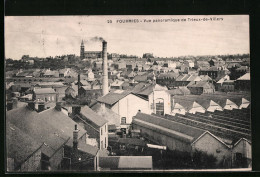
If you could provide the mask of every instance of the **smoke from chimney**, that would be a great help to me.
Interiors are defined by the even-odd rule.
[[[105,41],[104,38],[96,36],[92,38],[91,37],[90,41],[95,42],[101,42]]]
[[[103,87],[102,91],[103,95],[105,95],[109,92],[108,89],[108,66],[107,61],[108,63],[107,58],[107,42],[103,40],[102,45],[102,51],[103,67]]]

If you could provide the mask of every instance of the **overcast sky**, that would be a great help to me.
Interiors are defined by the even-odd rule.
[[[5,17],[5,54],[6,58],[20,59],[24,55],[43,57],[67,54],[73,54],[80,55],[80,45],[82,38],[85,43],[85,50],[92,50],[101,51],[101,42],[96,42],[90,41],[91,38],[97,36],[103,37],[108,43],[108,53],[130,54],[140,56],[144,53],[150,52],[159,57],[170,57],[190,55],[207,55],[230,54],[238,54],[249,53],[249,16],[245,15],[241,16],[216,16],[212,15],[210,16],[39,16],[31,17],[27,16],[15,17]],[[202,19],[205,17],[209,18],[212,17],[223,18],[223,20],[215,21],[197,21],[175,22],[154,22],[146,23],[143,19],[176,19],[191,18]],[[126,19],[139,19],[139,23],[116,23],[117,20],[124,20]],[[107,23],[107,20],[112,20],[112,23]]]

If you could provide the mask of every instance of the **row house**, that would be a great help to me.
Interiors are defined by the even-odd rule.
[[[72,119],[80,124],[81,124],[88,133],[87,137],[86,138],[87,144],[98,147],[100,149],[107,149],[108,145],[108,127],[107,123],[108,121],[96,113],[91,109],[87,106],[82,106],[84,107],[74,107],[72,113],[71,117],[74,118]]]
[[[76,162],[79,166],[82,162],[78,159],[84,159],[90,162],[89,164],[84,166],[83,170],[93,170],[97,169],[96,165],[97,165],[96,161],[98,153],[98,149],[93,146],[86,145],[87,132],[78,124],[68,117],[61,104],[57,103],[56,107],[48,109],[39,113],[35,112],[34,103],[28,103],[28,105],[7,112],[6,117],[8,124],[7,129],[7,151],[9,155],[7,157],[9,164],[8,168],[11,172],[18,171],[22,172],[33,171],[51,171],[77,169],[73,166]],[[70,154],[66,153],[70,150]]]
[[[156,78],[156,83],[163,86],[167,86],[169,88],[173,88],[175,85],[175,81],[178,76],[178,74],[176,73],[171,72],[167,73],[163,73],[159,74]]]
[[[215,79],[221,76],[224,76],[226,74],[226,70],[222,70],[224,69],[217,67],[213,66],[215,67],[205,68],[201,68],[199,71],[199,75],[207,75],[213,79]]]
[[[191,94],[199,95],[204,93],[205,94],[213,94],[215,91],[215,86],[211,83],[204,81],[197,81],[193,82],[190,82],[187,86],[187,87],[191,92]]]
[[[175,87],[182,86],[186,86],[191,82],[197,82],[202,80],[199,76],[192,74],[180,74],[176,79],[174,85]]]

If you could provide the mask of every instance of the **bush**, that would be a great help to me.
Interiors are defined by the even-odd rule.
[[[205,169],[216,168],[216,164],[217,160],[216,157],[213,156],[201,151],[195,150],[195,152],[193,154],[192,158],[194,165],[195,168]]]

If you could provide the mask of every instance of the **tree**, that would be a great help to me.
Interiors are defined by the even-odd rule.
[[[192,157],[195,168],[204,169],[216,168],[216,164],[217,160],[214,156],[210,154],[210,155],[206,153],[201,151],[195,150],[195,152],[194,152]]]

